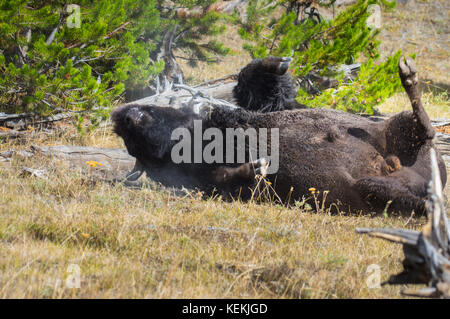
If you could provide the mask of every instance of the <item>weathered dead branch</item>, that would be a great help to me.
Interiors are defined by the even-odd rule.
[[[226,84],[218,83],[211,85],[207,85],[196,87],[195,88],[182,84],[170,84],[172,89],[138,100],[130,102],[135,105],[154,105],[162,107],[166,107],[181,108],[192,103],[197,104],[202,102],[206,102],[222,106],[236,107],[233,103],[234,100],[232,92],[233,89],[236,84],[234,81]]]
[[[36,115],[30,113],[16,114],[12,114],[0,113],[0,127],[4,127],[12,129],[18,131],[27,129],[29,125],[38,125],[51,123],[71,118],[74,116],[74,112],[63,112],[50,116],[44,117]],[[6,133],[2,135],[8,135],[15,134],[12,132],[5,131],[1,132],[0,130],[0,137],[3,132]]]

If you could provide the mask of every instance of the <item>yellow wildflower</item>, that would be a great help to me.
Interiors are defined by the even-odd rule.
[[[98,162],[94,161],[87,161],[86,164],[87,165],[94,168],[98,166],[101,166],[102,164]]]

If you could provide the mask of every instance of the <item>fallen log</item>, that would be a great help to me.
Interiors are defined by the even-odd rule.
[[[405,257],[403,261],[404,270],[399,274],[391,276],[385,284],[395,285],[398,284],[426,284],[430,287],[420,290],[409,289],[401,291],[404,295],[421,297],[450,298],[450,225],[446,213],[445,204],[435,151],[432,150],[431,155],[432,177],[428,191],[430,197],[427,204],[428,221],[421,231],[417,231],[397,229],[383,229],[357,228],[356,232],[360,234],[367,234],[371,236],[402,244]]]
[[[9,129],[11,130],[5,130],[0,131],[0,138],[5,138],[3,137],[10,138],[17,138],[25,135],[28,133],[25,131],[20,131]]]
[[[163,169],[150,167],[145,168],[146,178],[136,179],[128,178],[129,172],[132,171],[136,161],[135,158],[128,154],[126,149],[114,148],[105,148],[74,146],[66,146],[32,146],[28,154],[45,156],[54,159],[69,163],[71,168],[79,170],[91,180],[101,181],[111,183],[122,183],[127,186],[139,187],[146,185],[167,191],[175,195],[185,195],[190,191],[195,190],[195,187],[182,178],[173,178],[173,172],[168,168]],[[22,156],[21,152],[12,150],[0,153],[0,162],[8,161],[13,155]]]
[[[45,117],[36,115],[31,113],[13,114],[0,113],[0,127],[4,127],[12,129],[15,131],[27,130],[28,126],[32,126],[46,124],[55,122],[60,121],[74,117],[74,112],[63,112],[53,115]],[[10,132],[6,133],[2,135],[9,135],[14,134]]]
[[[31,153],[59,159],[70,163],[71,167],[79,167],[88,170],[92,178],[112,182],[125,180],[126,173],[132,169],[136,160],[129,155],[125,149],[113,148],[104,148],[73,146],[55,146],[49,147],[32,145],[30,151]],[[88,163],[96,163],[96,169],[90,169],[91,167]]]

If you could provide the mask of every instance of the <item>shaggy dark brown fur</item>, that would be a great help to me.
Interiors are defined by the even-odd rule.
[[[128,174],[128,180],[136,180],[145,171],[150,178],[168,187],[198,189],[208,194],[217,192],[227,198],[230,196],[235,197],[241,194],[243,198],[249,198],[250,190],[255,185],[255,175],[264,169],[265,162],[261,160],[242,164],[224,166],[220,164],[192,163],[186,163],[174,164],[171,158],[171,149],[180,140],[171,140],[172,131],[179,127],[188,128],[193,138],[194,134],[193,120],[202,120],[199,116],[187,110],[178,110],[170,108],[151,106],[138,106],[129,105],[115,109],[111,115],[115,133],[122,137],[130,155],[136,158],[136,165],[134,170]],[[203,121],[203,130],[212,126],[208,121]],[[195,149],[191,148],[192,155]]]
[[[399,71],[402,83],[411,100],[413,110],[400,113],[383,122],[374,122],[359,116],[329,109],[306,109],[262,114],[250,112],[242,109],[232,110],[217,108],[213,110],[209,118],[202,120],[204,129],[209,127],[226,128],[279,128],[279,169],[277,173],[267,176],[282,201],[295,200],[310,196],[309,188],[313,187],[320,191],[319,202],[324,191],[328,191],[325,205],[335,204],[339,209],[382,212],[391,200],[389,210],[410,213],[413,209],[418,213],[423,212],[426,195],[427,184],[431,177],[430,160],[430,150],[434,147],[433,138],[435,134],[421,102],[417,84],[418,80],[414,60],[402,58],[399,64]],[[197,187],[208,191],[215,187],[223,192],[235,195],[241,185],[243,190],[254,185],[253,174],[245,168],[230,170],[229,165],[209,164],[192,164],[174,165],[170,158],[170,148],[176,141],[170,141],[170,131],[177,127],[186,127],[192,130],[192,121],[198,117],[191,113],[173,109],[150,106],[145,107],[129,105],[115,110],[112,116],[116,133],[122,136],[130,153],[146,167],[153,165],[170,166],[174,174],[177,170],[181,176],[193,176],[190,182]],[[437,151],[443,186],[447,180],[445,164]]]
[[[295,100],[297,92],[294,85],[293,80],[287,71],[292,58],[268,57],[263,59],[255,59],[240,71],[238,78],[238,82],[233,91],[233,95],[239,106],[248,110],[255,111],[262,113],[302,108],[306,107]]]

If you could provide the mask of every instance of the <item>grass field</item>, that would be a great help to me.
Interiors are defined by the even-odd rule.
[[[400,271],[403,254],[400,246],[384,241],[355,234],[355,227],[391,227],[419,229],[426,223],[425,217],[356,215],[316,213],[302,206],[288,208],[273,204],[224,202],[217,198],[203,200],[198,193],[178,198],[147,185],[139,189],[101,182],[92,182],[87,175],[57,160],[39,156],[27,158],[16,155],[11,162],[0,163],[0,298],[399,298],[402,287],[368,287],[374,274],[369,266],[378,265],[381,283]],[[11,149],[28,149],[32,145],[80,145],[102,147],[123,147],[123,142],[111,133],[111,127],[107,126],[81,137],[72,126],[61,126],[55,135],[32,131],[25,139],[0,141],[0,152]],[[241,48],[242,42],[231,29],[223,38],[225,44],[233,48],[233,54],[216,65],[201,64],[195,69],[182,64],[190,83],[198,83],[236,72],[251,59]],[[424,93],[424,105],[432,118],[450,118],[450,106],[447,92]],[[419,72],[431,68],[426,77],[440,84],[449,77],[431,65],[444,54],[436,49],[436,56],[418,55]],[[392,97],[379,107],[381,112],[392,113],[411,108],[407,97],[402,93]],[[22,167],[46,168],[49,174],[45,179],[23,174]],[[394,15],[387,17],[393,31],[401,28]],[[74,281],[79,270],[80,288],[72,288]],[[450,186],[444,192],[450,197]],[[418,51],[420,47],[406,48]],[[446,6],[445,1],[436,1]]]
[[[418,229],[425,224],[425,217],[378,216],[316,213],[302,206],[289,208],[273,204],[244,203],[240,202],[227,203],[217,199],[202,200],[199,194],[192,194],[182,198],[173,196],[149,186],[137,189],[102,182],[92,183],[88,175],[69,167],[66,163],[44,157],[23,158],[16,154],[11,163],[4,163],[0,168],[0,298],[59,298],[63,297],[102,298],[313,298],[398,298],[401,287],[368,288],[371,273],[367,268],[373,264],[379,265],[381,282],[401,270],[402,250],[398,245],[354,234],[355,227],[396,227]],[[72,127],[61,127],[59,134],[51,135],[35,132],[24,140],[0,143],[0,151],[11,149],[29,149],[30,145],[81,145],[107,147],[123,147],[122,141],[111,133],[111,127],[105,127],[80,138]],[[73,273],[70,264],[76,264],[80,271],[80,289],[71,288],[64,283]],[[23,167],[48,169],[48,176],[44,179],[22,174]],[[449,197],[449,186],[445,191]]]
[[[202,200],[194,194],[183,198],[176,198],[150,188],[132,189],[118,185],[114,186],[104,183],[89,185],[81,174],[70,170],[57,162],[49,163],[46,157],[30,161],[15,159],[10,170],[0,170],[0,216],[0,239],[2,246],[0,253],[0,298],[33,297],[90,297],[218,298],[222,297],[255,298],[344,297],[348,298],[371,297],[398,297],[398,288],[368,289],[366,269],[370,264],[379,264],[381,271],[381,280],[387,279],[389,274],[400,270],[401,249],[393,244],[356,235],[353,230],[358,226],[373,227],[393,226],[419,228],[426,220],[395,217],[345,216],[331,216],[302,209],[252,203],[224,203],[217,199]],[[48,180],[22,176],[18,173],[21,167],[54,167]],[[70,263],[80,266],[81,289],[70,289],[64,286]]]

